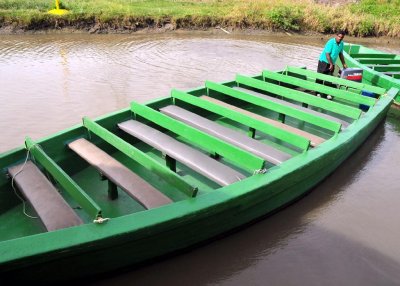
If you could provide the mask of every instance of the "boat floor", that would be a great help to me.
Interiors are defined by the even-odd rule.
[[[77,172],[73,174],[69,174],[76,183],[101,207],[104,217],[114,218],[145,210],[144,207],[130,197],[124,191],[119,191],[119,197],[114,200],[109,199],[107,190],[108,188],[108,180],[102,180],[97,170],[93,167],[86,164]],[[44,228],[39,219],[34,218],[30,218],[23,213],[23,208],[19,200],[14,194],[10,194],[11,200],[14,200],[14,204],[4,211],[0,217],[0,241],[16,238],[43,232]],[[175,202],[189,197],[181,192],[177,192],[175,188],[119,152],[115,152],[112,156],[133,170],[144,179],[152,184],[157,189],[161,191]],[[220,186],[183,165],[177,162],[177,173],[190,185],[198,187],[199,191],[198,196],[213,191]],[[323,129],[287,116],[284,123],[321,137],[328,140],[333,134],[328,131]],[[300,153],[299,150],[294,150],[292,146],[268,135],[257,132],[255,139],[288,153],[294,156]],[[209,113],[207,117],[221,124],[242,132],[247,134],[248,128],[226,118],[222,118]],[[80,218],[86,223],[90,223],[93,218],[89,217],[87,213],[77,205],[67,193],[62,191],[59,186],[56,185],[61,192],[68,203],[73,207]],[[143,143],[135,144],[135,146],[160,163],[165,164],[165,160],[160,152]],[[262,108],[246,106],[248,110],[272,119],[278,120],[278,114]],[[223,159],[219,159],[225,164],[240,171],[246,176],[252,175],[248,171],[240,170],[236,167]],[[28,203],[25,210],[32,215],[36,215]],[[178,139],[189,145],[193,143],[178,137]],[[314,110],[321,112],[320,108],[311,108]],[[342,116],[334,115],[339,118],[346,119]],[[274,168],[272,164],[266,168]],[[332,114],[329,112],[323,112],[327,114]]]

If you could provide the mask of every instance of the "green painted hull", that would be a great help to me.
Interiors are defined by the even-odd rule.
[[[134,213],[114,214],[108,222],[101,224],[91,223],[89,218],[83,225],[47,232],[34,230],[30,235],[17,234],[13,237],[0,240],[0,277],[4,280],[19,280],[49,282],[70,280],[116,270],[122,267],[133,266],[194,246],[233,230],[269,214],[300,198],[331,173],[358,148],[385,117],[397,91],[392,89],[387,95],[381,97],[372,108],[342,131],[334,134],[319,146],[300,153],[277,166],[269,168],[265,174],[250,175],[245,179],[223,187],[216,187],[211,184],[199,188],[199,193],[196,197],[180,196],[174,198],[174,203],[147,210],[138,209]],[[86,181],[77,175],[82,169],[77,160],[65,147],[65,143],[83,136],[87,136],[87,130],[80,125],[43,139],[38,142],[45,152],[75,179],[84,186]],[[0,180],[1,212],[5,214],[14,208],[20,208],[11,191],[9,178],[2,176]],[[0,155],[0,168],[5,173],[8,166],[24,160],[26,153],[24,147]],[[112,131],[117,123],[130,117],[129,108],[100,118],[95,122]],[[171,103],[170,97],[146,104],[158,108]],[[194,95],[203,94],[206,90],[202,88],[189,92]],[[106,206],[111,203],[105,199],[103,210],[104,216],[107,217]],[[194,180],[190,184],[200,184],[202,179]],[[100,141],[92,134],[93,142]],[[15,200],[7,206],[6,200]],[[98,180],[98,176],[92,176],[91,180]],[[16,223],[13,228],[22,227]],[[169,188],[165,188],[165,193],[170,192]],[[228,87],[234,83],[225,83]],[[139,167],[136,172],[142,174]],[[29,226],[24,232],[29,233]],[[5,225],[0,231],[5,231]]]
[[[344,49],[344,55],[346,62],[349,67],[357,67],[363,69],[363,79],[367,82],[372,84],[386,89],[390,89],[391,87],[400,88],[400,78],[399,74],[392,76],[386,74],[381,71],[374,70],[371,65],[360,63],[357,59],[357,54],[370,54],[375,58],[379,58],[380,55],[388,55],[386,53],[362,46],[362,45],[349,44],[345,44]],[[400,61],[400,55],[394,55],[392,60],[396,61]],[[398,106],[400,103],[400,94],[395,98],[395,102]],[[400,63],[394,62],[392,65],[398,66]],[[390,62],[384,65],[391,66]],[[395,71],[400,72],[400,68]]]

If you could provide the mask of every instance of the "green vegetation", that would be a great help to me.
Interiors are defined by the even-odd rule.
[[[68,27],[88,30],[97,26],[96,32],[121,31],[130,31],[145,28],[163,27],[168,24],[169,28],[180,29],[205,29],[217,26],[244,29],[257,29],[299,31],[312,31],[324,33],[329,33],[341,29],[347,30],[350,35],[359,36],[384,36],[400,37],[400,0],[375,0],[347,1],[348,4],[336,4],[326,5],[319,2],[336,2],[330,1],[296,0],[274,0],[270,1],[256,0],[190,0],[184,1],[172,0],[61,0],[62,7],[72,12],[61,17],[47,14],[48,10],[55,8],[55,2],[48,0],[0,0],[0,27],[9,27],[30,30],[46,29]]]

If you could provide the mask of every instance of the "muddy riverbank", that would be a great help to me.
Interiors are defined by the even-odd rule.
[[[150,34],[159,35],[167,35],[218,36],[228,37],[247,36],[263,36],[281,38],[287,37],[300,42],[307,38],[316,39],[324,41],[330,38],[334,34],[330,33],[322,33],[314,31],[296,31],[274,30],[254,28],[247,28],[227,27],[218,25],[214,27],[202,28],[176,28],[169,24],[161,26],[150,26],[133,29],[113,27],[86,23],[81,23],[80,25],[70,26],[60,25],[56,27],[44,27],[32,29],[27,29],[26,27],[11,25],[0,27],[0,36],[15,35],[45,35],[92,34],[96,35],[101,34],[107,34],[144,35]],[[392,49],[397,49],[400,45],[400,38],[385,36],[380,36],[358,37],[347,36],[345,42],[356,42],[360,44],[371,44],[377,46],[387,46]]]
[[[281,0],[271,1],[255,0],[251,1],[233,0],[209,0],[199,1],[195,0],[179,1],[166,0],[132,1],[115,0],[101,1],[63,0],[60,7],[69,12],[62,15],[55,15],[48,13],[53,7],[48,0],[31,1],[27,0],[0,1],[0,34],[7,34],[61,32],[72,33],[111,34],[128,34],[142,32],[160,32],[182,30],[213,30],[218,29],[226,33],[241,33],[251,31],[268,33],[275,32],[283,32],[305,34],[310,33],[331,34],[339,30],[346,30],[348,35],[359,37],[372,36],[377,37],[386,36],[394,38],[400,38],[400,20],[397,12],[400,8],[400,1],[371,1],[367,0],[353,1],[342,0],[338,1]]]

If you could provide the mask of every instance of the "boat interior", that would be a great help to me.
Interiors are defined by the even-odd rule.
[[[345,50],[353,58],[360,63],[376,71],[392,77],[396,79],[400,79],[400,56],[395,54],[380,52],[375,51],[362,46],[356,45],[348,45]]]
[[[258,76],[237,75],[234,81],[222,83],[206,81],[204,86],[190,91],[172,90],[170,96],[143,105],[133,101],[130,107],[104,116],[95,120],[85,117],[82,124],[37,141],[27,138],[24,146],[0,156],[0,213],[0,241],[86,224],[145,211],[165,205],[215,192],[219,189],[257,174],[267,174],[292,158],[319,147],[348,128],[354,122],[366,115],[384,93],[384,89],[321,74],[302,68],[289,66],[283,71],[277,72],[265,70]],[[365,88],[373,93],[374,97],[361,95]],[[384,57],[373,59],[384,61]]]

